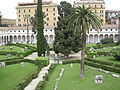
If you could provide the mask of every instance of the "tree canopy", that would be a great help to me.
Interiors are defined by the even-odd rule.
[[[72,5],[71,4],[66,2],[67,1],[62,1],[58,7],[59,18],[58,16],[59,22],[58,20],[57,27],[55,29],[55,36],[56,34],[54,45],[54,49],[56,53],[61,53],[65,55],[66,56],[70,56],[68,55],[72,52],[70,51],[78,52],[80,47],[81,47],[81,36],[79,31],[75,33],[74,34],[74,30],[72,28],[70,29],[66,28],[68,27],[68,17],[71,12],[72,8]]]

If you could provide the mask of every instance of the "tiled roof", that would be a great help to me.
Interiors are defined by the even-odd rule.
[[[19,27],[15,26],[17,27],[0,27],[0,30],[24,30],[28,27],[21,27],[17,26]],[[44,27],[44,29],[54,29],[54,27],[52,26],[48,26],[50,27]],[[31,25],[30,27],[29,25],[29,29],[32,29]]]

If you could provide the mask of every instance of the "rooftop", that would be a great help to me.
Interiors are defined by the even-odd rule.
[[[25,27],[21,27],[17,26],[15,27],[0,27],[0,30],[25,30],[27,28]],[[107,24],[100,27],[103,29],[115,29],[113,28],[117,29],[119,27],[116,25],[107,25]],[[52,26],[48,26],[50,27],[46,27],[43,29],[53,29],[55,27]],[[29,26],[29,29],[33,28]]]
[[[26,6],[37,5],[37,3],[35,2],[31,2],[33,3],[18,3],[18,6]],[[56,4],[51,1],[43,1],[42,4],[43,5]]]

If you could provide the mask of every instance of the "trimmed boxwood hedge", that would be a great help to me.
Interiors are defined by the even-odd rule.
[[[104,65],[108,65],[111,66],[115,63],[109,62],[102,61],[100,60],[96,60],[92,58],[87,58],[84,60],[88,61],[100,64]]]
[[[48,65],[49,63],[49,58],[45,57],[38,57],[37,59],[36,57],[35,64],[39,66],[37,67],[43,67]]]
[[[85,59],[85,64],[89,66],[90,66],[103,69],[109,71],[113,72],[120,73],[120,64],[116,64],[102,61],[97,60],[87,59],[86,61]],[[77,60],[64,60],[63,63],[64,64],[76,63],[80,63],[80,60],[76,59]]]
[[[48,74],[45,75],[44,80],[44,81],[39,82],[35,90],[43,90],[44,87],[46,83],[46,81],[48,81],[50,76],[54,70],[56,66],[57,65],[51,65],[50,70],[49,68]]]
[[[80,60],[78,59],[74,59],[76,60],[63,60],[62,63],[65,64],[76,63],[80,63]]]

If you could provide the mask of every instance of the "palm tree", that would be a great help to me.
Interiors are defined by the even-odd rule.
[[[81,64],[80,68],[81,68],[80,72],[80,76],[83,80],[84,76],[84,61],[85,57],[86,45],[86,33],[89,33],[89,29],[94,29],[98,31],[99,31],[100,27],[102,24],[101,19],[93,12],[92,12],[90,7],[86,8],[84,5],[81,7],[79,6],[73,9],[72,13],[71,13],[69,18],[68,21],[69,28],[74,28],[75,32],[77,31],[75,30],[80,30],[82,37],[82,45],[81,60]]]

